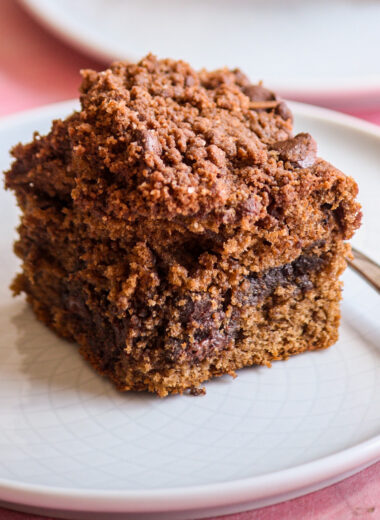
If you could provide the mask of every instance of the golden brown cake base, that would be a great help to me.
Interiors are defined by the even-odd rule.
[[[37,317],[63,337],[77,341],[81,346],[80,352],[94,367],[98,372],[111,378],[120,390],[148,390],[164,396],[170,393],[181,393],[187,389],[196,389],[203,382],[213,377],[225,374],[235,375],[235,370],[252,365],[270,365],[272,361],[284,359],[307,350],[325,349],[337,341],[340,316],[339,305],[341,294],[341,283],[338,279],[346,265],[345,258],[349,249],[348,245],[341,243],[332,250],[325,245],[309,249],[309,257],[314,263],[313,267],[270,288],[270,293],[262,287],[264,299],[253,306],[249,300],[250,286],[247,292],[247,301],[234,302],[229,311],[235,317],[228,323],[233,332],[227,341],[208,347],[208,354],[189,358],[185,356],[179,357],[175,361],[158,356],[148,356],[137,360],[122,350],[126,340],[120,333],[123,327],[123,319],[113,323],[101,314],[90,314],[84,302],[79,305],[78,288],[73,287],[73,303],[66,297],[68,286],[63,287],[61,273],[57,270],[43,269],[38,278],[38,284],[33,285],[21,274],[12,285],[15,292],[25,291]],[[116,346],[121,352],[115,356],[115,341],[119,332],[119,342]],[[297,260],[286,266],[289,272],[289,265],[297,266]],[[158,345],[161,338],[155,338]]]

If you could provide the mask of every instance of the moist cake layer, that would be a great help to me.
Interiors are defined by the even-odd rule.
[[[136,318],[108,318],[104,310],[111,306],[100,294],[88,307],[86,300],[86,293],[80,284],[65,280],[62,271],[43,266],[35,274],[35,283],[31,284],[23,275],[19,277],[13,286],[16,291],[25,291],[37,314],[41,319],[66,337],[78,341],[82,346],[82,350],[99,371],[112,377],[112,371],[118,366],[118,385],[132,389],[140,389],[142,382],[154,376],[155,384],[149,388],[161,395],[185,390],[188,386],[188,378],[185,383],[173,377],[179,367],[198,376],[195,385],[202,383],[201,374],[215,375],[212,361],[221,356],[230,358],[232,350],[236,359],[250,359],[259,364],[267,364],[273,359],[285,358],[293,353],[303,351],[307,342],[309,348],[323,348],[328,346],[332,340],[325,332],[336,327],[339,320],[338,304],[340,296],[340,282],[331,283],[330,277],[336,280],[344,266],[343,251],[332,252],[322,242],[313,248],[314,253],[304,254],[291,263],[256,274],[248,275],[233,293],[230,289],[225,295],[220,307],[216,309],[207,293],[190,293],[169,296],[155,324],[159,334],[141,348],[126,349],[127,336],[134,320],[134,331],[137,327]],[[288,337],[297,322],[302,323],[302,328],[283,353],[278,346],[278,329],[281,323],[282,340]],[[142,308],[135,310],[140,319],[138,339],[147,335],[144,325],[149,327],[149,310]],[[308,321],[323,309],[324,313],[318,324],[318,334]],[[177,337],[169,337],[166,331],[177,328]],[[168,376],[171,382],[165,390],[162,383]],[[263,333],[267,329],[263,346],[258,329]],[[272,330],[274,324],[273,315],[277,321],[277,330]],[[230,366],[231,373],[241,365]],[[305,333],[311,328],[314,336]],[[136,384],[131,381],[131,373]]]

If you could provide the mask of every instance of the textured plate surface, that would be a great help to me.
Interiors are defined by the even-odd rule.
[[[186,59],[196,67],[240,66],[252,79],[264,79],[268,86],[292,94],[323,94],[333,96],[351,95],[358,91],[364,94],[380,95],[380,64],[378,57],[380,34],[378,27],[380,16],[380,3],[372,0],[349,1],[345,0],[286,0],[189,0],[185,2],[175,0],[50,0],[23,0],[24,4],[44,23],[65,39],[98,57],[109,59],[121,58],[138,59],[151,51],[161,56]]]
[[[79,356],[75,345],[61,340],[35,320],[22,298],[13,299],[7,287],[17,269],[17,263],[11,251],[17,220],[17,211],[11,194],[0,189],[0,240],[2,267],[0,279],[0,500],[33,506],[90,511],[131,511],[148,513],[174,510],[177,518],[193,518],[271,503],[315,489],[349,474],[380,457],[380,301],[378,295],[350,271],[346,271],[342,323],[339,342],[327,351],[303,354],[288,361],[274,363],[272,368],[253,368],[240,371],[236,381],[226,376],[207,384],[207,395],[202,397],[178,396],[161,399],[145,394],[120,394],[105,380],[95,374]],[[297,130],[310,131],[318,141],[320,154],[357,179],[364,210],[364,223],[354,240],[355,246],[380,261],[378,194],[380,190],[380,129],[338,114],[306,105],[292,104]],[[0,169],[7,169],[10,160],[7,151],[16,142],[29,140],[35,129],[47,132],[51,119],[69,114],[75,102],[69,102],[2,119],[0,123]]]

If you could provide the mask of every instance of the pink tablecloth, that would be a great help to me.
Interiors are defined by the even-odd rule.
[[[14,0],[0,0],[0,116],[36,106],[75,97],[80,80],[78,69],[91,67],[99,69],[104,65],[59,42],[24,13]],[[315,493],[271,507],[226,517],[225,520],[319,520],[380,519],[380,462],[340,483]],[[370,110],[363,111],[357,108],[345,107],[345,111],[373,122],[380,124],[380,105]],[[0,508],[0,520],[25,520],[39,517],[13,512]]]

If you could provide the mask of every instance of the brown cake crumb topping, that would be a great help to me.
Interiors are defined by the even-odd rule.
[[[122,203],[123,218],[135,219],[138,215],[155,214],[167,218],[193,215],[204,216],[217,212],[218,219],[231,218],[233,211],[255,206],[255,210],[247,212],[254,221],[263,216],[262,208],[266,202],[266,194],[258,192],[261,180],[255,172],[268,162],[268,150],[266,145],[290,137],[291,122],[280,114],[272,115],[279,102],[273,100],[267,107],[270,112],[255,110],[252,101],[274,99],[274,95],[259,85],[253,86],[239,71],[195,72],[187,63],[156,59],[150,55],[137,65],[117,63],[104,72],[83,71],[82,106],[79,125],[76,120],[68,130],[73,143],[73,162],[85,171],[74,191],[75,199],[84,203],[93,198],[106,197],[110,190]],[[115,199],[103,201],[104,208],[115,207]],[[274,159],[271,166],[276,170],[276,163]]]

